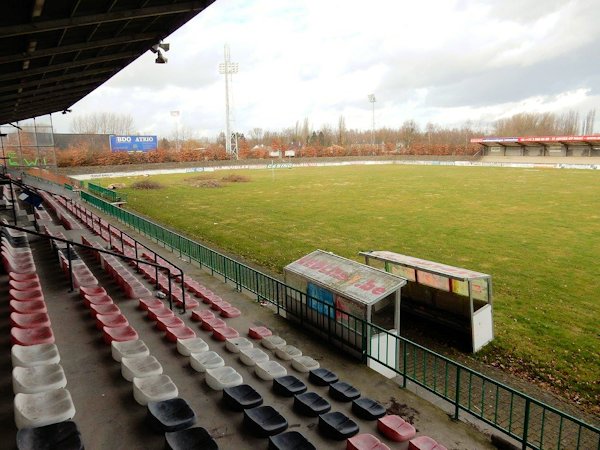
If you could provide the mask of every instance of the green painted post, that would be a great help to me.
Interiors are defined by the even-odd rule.
[[[526,450],[527,448],[529,422],[530,408],[531,402],[529,398],[526,398],[525,410],[524,419],[523,431],[522,450]]]
[[[455,403],[454,420],[458,420],[459,419],[460,401],[460,390],[461,374],[461,370],[460,366],[456,366],[456,380]]]
[[[402,371],[403,377],[403,388],[407,388],[407,369],[406,371],[407,363],[407,343],[405,339],[403,342],[403,373]]]

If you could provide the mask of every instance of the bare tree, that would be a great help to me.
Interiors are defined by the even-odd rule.
[[[127,135],[135,134],[134,118],[128,114],[120,114],[108,112],[98,112],[74,117],[71,123],[71,128],[72,132],[80,134],[104,134]]]
[[[343,115],[340,115],[339,120],[338,118],[337,139],[337,144],[341,146],[345,145],[346,137],[346,128],[345,119]]]
[[[594,129],[595,115],[596,111],[593,109],[589,111],[588,112],[582,124],[582,134],[585,135],[590,135],[594,133]]]

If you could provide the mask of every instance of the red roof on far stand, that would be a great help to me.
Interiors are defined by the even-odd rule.
[[[600,134],[593,134],[595,135],[573,136],[567,136],[563,135],[555,136],[537,136],[515,137],[492,137],[474,138],[469,141],[472,143],[478,143],[484,145],[517,146],[522,146],[534,144],[563,144],[586,145],[600,145]]]

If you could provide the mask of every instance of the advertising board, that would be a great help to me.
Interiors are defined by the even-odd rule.
[[[157,136],[122,136],[112,135],[109,138],[111,152],[145,152],[155,150],[157,149],[158,141]]]

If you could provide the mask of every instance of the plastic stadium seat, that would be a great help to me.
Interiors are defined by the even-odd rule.
[[[9,304],[11,312],[24,313],[22,314],[43,313],[48,313],[47,308],[45,302],[41,300],[35,301],[26,301],[10,300]]]
[[[301,380],[296,377],[292,375],[288,375],[280,377],[273,379],[273,390],[276,394],[288,397],[303,393],[307,390],[307,386]]]
[[[323,398],[315,392],[304,392],[294,396],[294,409],[304,416],[315,417],[325,413],[331,410],[331,406],[328,401]]]
[[[225,341],[232,338],[239,337],[239,333],[234,328],[228,327],[219,327],[213,329],[213,335],[212,333],[213,338],[219,341]]]
[[[122,314],[119,313],[115,314],[96,314],[96,328],[101,330],[105,327],[114,327],[125,326],[129,325],[127,318]]]
[[[252,348],[248,349],[242,349],[239,353],[240,357],[240,361],[244,364],[248,366],[254,366],[258,363],[265,362],[269,360],[269,356],[262,350],[258,348]]]
[[[60,362],[60,356],[57,348],[55,344],[41,344],[29,346],[13,345],[11,349],[11,357],[13,367],[19,366],[26,367],[31,367],[49,364],[56,364]]]
[[[84,446],[82,441],[81,434],[76,424],[72,421],[65,421],[40,427],[28,428],[23,428],[18,431],[16,436],[17,448],[20,450],[58,449],[65,450],[83,450]]]
[[[359,398],[361,394],[359,390],[348,383],[341,381],[329,384],[329,395],[336,400],[344,402],[348,402]]]
[[[359,427],[356,423],[340,412],[328,412],[330,413],[323,414],[319,416],[319,430],[325,435],[336,440],[342,440],[347,439],[359,432]]]
[[[163,374],[163,369],[161,365],[155,357],[151,355],[146,356],[124,357],[121,360],[121,371],[122,375],[126,380],[131,382],[135,378],[141,378],[159,375]]]
[[[44,297],[42,291],[39,288],[35,289],[21,290],[9,289],[9,299],[12,300],[27,302],[30,301],[43,301]]]
[[[289,431],[269,437],[269,441],[268,450],[316,450],[316,447],[300,433],[296,431]]]
[[[262,326],[257,326],[255,327],[250,327],[248,332],[248,336],[253,339],[258,339],[256,340],[262,339],[268,336],[272,336],[272,331],[266,327]]]
[[[367,420],[375,420],[382,417],[386,414],[386,410],[384,406],[374,400],[364,397],[362,397],[357,399],[352,402],[352,410],[359,418]]]
[[[206,331],[213,331],[215,327],[216,328],[224,327],[226,326],[225,321],[219,318],[214,317],[212,318],[206,318],[202,320],[201,324],[201,328]]]
[[[19,393],[15,395],[14,402],[14,408],[15,422],[18,429],[30,427],[39,427],[65,421],[72,419],[75,414],[75,409],[69,391],[63,388],[32,394],[27,394]]]
[[[157,317],[156,321],[156,325],[155,325],[158,330],[164,331],[168,328],[184,327],[185,325],[184,321],[178,317],[174,316]]]
[[[251,433],[260,437],[266,437],[281,433],[288,427],[288,421],[276,410],[270,406],[259,406],[254,408],[244,410],[244,423]]]
[[[232,306],[229,302],[222,300],[220,301],[216,301],[211,304],[211,309],[217,311],[217,313],[221,313],[224,309],[233,307]]]
[[[206,372],[205,381],[210,388],[214,390],[221,390],[227,387],[232,387],[237,386],[243,383],[243,379],[241,375],[230,366],[226,366],[213,369],[208,369]]]
[[[209,433],[204,428],[196,427],[174,432],[169,432],[165,433],[165,450],[218,450],[218,445],[211,437]]]
[[[98,304],[100,305],[90,304],[90,311],[91,315],[95,318],[99,314],[105,315],[116,314],[121,314],[121,310],[117,305],[113,304]]]
[[[227,339],[225,345],[227,350],[233,353],[239,353],[242,349],[246,349],[253,348],[253,343],[244,337],[236,337]]]
[[[31,279],[29,280],[21,281],[13,280],[9,280],[9,288],[12,289],[21,291],[34,290],[41,290],[41,285],[38,279]]]
[[[42,365],[31,367],[15,367],[12,372],[13,390],[14,394],[21,393],[30,394],[52,390],[66,387],[67,383],[63,368],[58,364],[51,364],[47,365]]]
[[[173,317],[174,315],[173,311],[171,310],[167,307],[163,305],[162,305],[158,307],[149,307],[147,310],[147,317],[151,320],[155,321],[160,317]]]
[[[147,415],[147,421],[154,430],[161,432],[170,432],[182,430],[190,427],[196,423],[196,415],[187,402],[183,398],[177,398],[156,402],[149,402],[147,406],[148,410]]]
[[[112,357],[115,361],[120,362],[123,358],[148,356],[150,353],[148,348],[143,341],[138,339],[139,340],[123,341],[111,341],[111,347]]]
[[[201,373],[205,372],[209,369],[215,369],[221,367],[225,365],[224,361],[219,354],[213,351],[206,351],[199,353],[192,353],[190,356],[190,364],[193,369]]]
[[[220,314],[222,317],[229,318],[233,318],[241,316],[241,312],[238,308],[231,306],[229,307],[225,307],[221,309]]]
[[[103,330],[104,341],[110,345],[112,341],[126,341],[137,340],[139,337],[137,333],[133,327],[129,326],[125,326],[121,327],[104,327]]]
[[[358,434],[348,439],[347,442],[346,450],[390,450],[390,447],[381,442],[377,437],[370,434]]]
[[[163,374],[154,376],[133,379],[133,395],[137,403],[144,406],[153,401],[162,401],[178,397],[178,390],[177,388],[169,376]]]
[[[164,306],[163,302],[157,298],[153,297],[147,297],[143,298],[140,298],[138,302],[138,309],[146,311],[150,308],[155,308],[159,307]]]
[[[263,362],[256,364],[255,371],[256,375],[260,378],[268,381],[280,377],[287,375],[287,370],[282,365],[275,361],[271,360]]]
[[[408,450],[447,450],[446,447],[438,443],[433,439],[427,436],[419,436],[409,441]]]
[[[185,300],[185,304],[186,310],[197,308],[200,305],[198,301],[188,296],[186,296]],[[174,301],[177,306],[182,308],[183,306],[183,301],[178,298],[174,298]]]
[[[20,281],[26,281],[35,280],[39,282],[39,277],[36,272],[27,273],[23,273],[9,272],[9,277],[11,280]]]
[[[388,438],[397,442],[402,442],[410,440],[415,436],[416,432],[414,427],[399,416],[397,415],[387,415],[378,419],[377,426],[378,430]]]
[[[263,338],[261,341],[261,345],[270,350],[273,350],[279,347],[286,345],[286,341],[282,338],[281,337],[276,335],[271,335],[273,336],[268,336]]]
[[[285,361],[293,360],[291,358],[302,356],[302,352],[296,347],[291,345],[285,345],[275,349],[275,355],[279,358]]]
[[[184,325],[184,326],[171,327],[167,327],[165,337],[168,341],[173,342],[177,342],[178,339],[190,339],[196,337],[196,334],[191,328]]]
[[[87,296],[89,295],[84,296],[84,304],[89,307],[91,307],[91,305],[103,305],[112,304],[114,303],[112,298],[108,295],[106,294],[102,294],[104,295],[92,296]]]
[[[263,397],[253,388],[247,384],[243,384],[233,387],[228,387],[223,390],[223,401],[229,408],[235,411],[241,411],[245,409],[252,408],[259,406],[263,403]]]
[[[44,313],[39,313],[25,314],[14,312],[10,314],[10,322],[12,327],[25,328],[50,327],[51,323],[48,314]]]
[[[202,322],[207,319],[214,319],[215,317],[214,313],[211,310],[207,309],[194,309],[191,314],[191,318],[193,321]]]
[[[32,345],[54,343],[54,336],[51,327],[39,327],[37,328],[29,328],[25,329],[19,328],[11,328],[11,343],[14,344],[23,345],[27,346]]]
[[[309,380],[313,383],[320,386],[326,386],[337,381],[338,381],[338,376],[334,373],[324,368],[320,368],[309,371]]]
[[[320,366],[319,362],[309,356],[303,355],[302,356],[294,357],[292,360],[292,367],[299,372],[306,373],[312,370],[318,369]]]
[[[96,285],[92,285],[90,286],[80,286],[79,291],[80,297],[83,298],[87,295],[90,296],[96,296],[107,295],[107,293],[105,289],[101,286]]]
[[[193,338],[185,339],[177,339],[177,349],[180,354],[184,356],[189,356],[194,353],[201,353],[209,350],[208,344],[202,339],[198,337]]]

